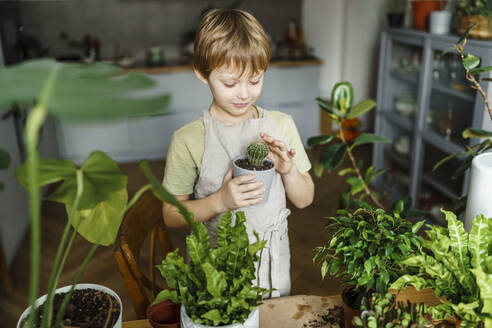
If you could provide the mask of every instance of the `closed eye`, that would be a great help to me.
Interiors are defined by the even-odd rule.
[[[250,84],[252,85],[256,85],[261,81],[259,80],[255,81],[250,81]]]

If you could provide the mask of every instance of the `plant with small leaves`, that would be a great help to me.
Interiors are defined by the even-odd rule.
[[[404,13],[406,8],[407,2],[406,0],[387,0],[388,12],[391,13]]]
[[[487,0],[459,0],[456,4],[456,11],[458,15],[482,16],[487,17],[492,17],[492,3]]]
[[[247,151],[248,159],[251,165],[255,167],[260,167],[263,163],[269,152],[268,146],[265,142],[261,141],[258,141],[251,144],[247,147]]]
[[[375,327],[396,328],[417,328],[440,327],[454,327],[455,323],[449,323],[443,320],[433,320],[427,312],[428,310],[426,305],[422,303],[416,304],[416,303],[396,301],[396,295],[389,293],[382,295],[376,293],[370,298],[364,298],[361,307],[362,312],[360,317],[355,317],[353,322],[356,327],[371,328]]]
[[[324,170],[331,171],[335,170],[341,163],[347,154],[350,159],[351,168],[346,169],[339,172],[340,175],[348,175],[346,181],[350,186],[349,190],[342,195],[341,204],[341,208],[357,207],[361,205],[360,200],[369,199],[378,207],[382,208],[383,206],[380,201],[380,195],[371,188],[371,184],[375,178],[384,173],[386,170],[376,170],[374,166],[370,166],[363,174],[362,170],[362,163],[355,160],[353,152],[354,148],[362,144],[375,143],[387,143],[391,141],[385,137],[376,134],[368,133],[364,133],[355,138],[351,145],[348,144],[342,132],[342,123],[347,119],[354,119],[368,112],[374,108],[376,104],[374,100],[368,99],[362,101],[352,107],[354,97],[352,85],[348,82],[339,82],[333,88],[331,94],[331,103],[318,97],[316,100],[320,107],[328,113],[328,118],[338,126],[339,133],[332,135],[321,135],[308,138],[308,146],[314,146],[327,145],[333,141],[338,140],[324,149],[320,158],[315,161],[314,168],[314,174],[320,178]]]
[[[451,178],[454,180],[462,176],[471,166],[473,158],[492,149],[492,142],[490,138],[492,137],[492,131],[490,131],[471,127],[466,129],[462,133],[462,137],[465,139],[473,138],[485,140],[472,146],[466,145],[466,151],[451,154],[442,159],[433,166],[433,172],[450,160],[458,157],[462,160],[461,164],[454,173]],[[465,77],[470,83],[472,88],[478,91],[482,98],[487,109],[490,118],[492,121],[492,108],[490,102],[487,97],[485,92],[475,76],[492,71],[492,66],[479,67],[481,59],[471,54],[465,54],[464,49],[467,41],[468,33],[478,24],[476,23],[469,27],[454,46],[447,49],[442,52],[441,57],[454,49],[458,54],[462,62],[463,67],[465,70]],[[466,204],[466,196],[462,196],[455,204],[454,212],[459,213],[463,212]],[[491,82],[492,78],[482,78],[481,81],[486,82]]]
[[[316,253],[312,261],[321,263],[321,274],[323,278],[327,275],[343,278],[345,286],[355,288],[362,295],[370,295],[374,291],[384,295],[388,290],[388,286],[402,275],[407,272],[407,268],[402,262],[404,258],[416,252],[421,246],[421,237],[417,234],[424,222],[421,221],[413,225],[408,221],[401,217],[401,211],[395,210],[392,214],[388,214],[382,209],[373,209],[369,206],[361,208],[352,213],[345,210],[338,210],[336,216],[328,218],[331,222],[326,225],[328,229],[333,230],[333,237],[324,245],[315,249]],[[401,209],[401,203],[396,207]]]

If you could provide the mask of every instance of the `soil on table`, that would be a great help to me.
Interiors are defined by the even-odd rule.
[[[235,161],[235,164],[241,168],[253,171],[262,171],[271,169],[274,165],[272,162],[268,161],[264,161],[262,165],[257,167],[253,166],[249,161],[249,159],[245,158],[247,159],[239,159]]]
[[[121,311],[119,302],[112,296],[102,291],[91,289],[75,289],[67,306],[63,319],[63,326],[74,327],[89,327],[94,328],[113,327],[117,320]],[[60,307],[66,293],[55,294],[53,308],[53,323]],[[44,303],[36,309],[36,326],[40,328]]]
[[[312,328],[333,327],[337,327],[341,328],[344,327],[344,311],[343,307],[339,306],[335,306],[332,308],[326,309],[324,312],[317,315],[318,318],[309,320],[308,323],[303,324],[303,328]]]

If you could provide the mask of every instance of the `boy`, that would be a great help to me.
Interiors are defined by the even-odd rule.
[[[247,229],[251,242],[255,240],[252,230],[258,231],[261,239],[267,240],[267,246],[261,251],[257,272],[256,284],[265,288],[274,288],[273,297],[290,294],[290,254],[286,219],[290,212],[286,207],[286,196],[297,208],[303,208],[311,204],[314,196],[314,184],[308,172],[311,166],[292,118],[280,112],[264,110],[254,105],[262,90],[263,77],[270,58],[270,44],[259,22],[250,14],[241,10],[225,10],[213,9],[204,16],[198,28],[195,42],[193,68],[198,78],[209,86],[213,97],[213,102],[199,119],[184,126],[174,133],[166,159],[164,186],[194,214],[197,221],[204,222],[214,244],[217,231],[217,223],[222,214],[229,210],[241,210],[245,212]],[[253,175],[232,178],[231,159],[244,153],[247,146],[259,138],[263,139],[269,146],[269,156],[276,163],[276,172],[268,199],[263,204],[258,196],[266,192],[260,182],[247,183],[255,179]],[[164,203],[163,212],[165,223],[172,227],[184,226],[186,222],[174,206]]]

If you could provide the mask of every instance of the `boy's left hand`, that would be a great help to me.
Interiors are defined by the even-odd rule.
[[[267,157],[274,161],[276,165],[276,169],[281,175],[285,175],[290,173],[295,167],[293,160],[296,153],[295,149],[288,150],[286,146],[282,141],[273,139],[272,137],[265,133],[261,132],[260,135],[264,142],[266,142],[268,146],[270,151]]]

